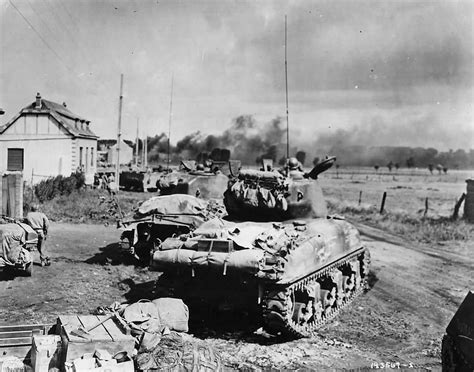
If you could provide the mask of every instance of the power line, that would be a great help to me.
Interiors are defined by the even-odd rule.
[[[39,32],[23,14],[15,5],[12,1],[13,0],[9,0],[10,3],[13,7],[33,30],[45,45],[57,58],[68,70],[74,73],[74,72],[65,62],[59,55],[48,43],[42,36]]]
[[[73,25],[74,25],[77,30],[79,30],[79,28],[76,21],[72,16],[62,1],[59,1],[59,3],[65,11],[71,20]]]
[[[63,23],[61,15],[57,13],[57,11],[54,4],[50,2],[47,0],[42,1],[49,6],[48,7],[52,10],[51,11],[57,19],[59,24],[60,24],[61,29],[65,30],[74,44],[78,47],[80,47],[79,46],[73,35],[67,26]]]
[[[27,2],[30,6],[33,11],[36,15],[37,17],[40,21],[53,37],[55,37],[56,34],[54,33],[48,25],[42,18],[38,11],[36,10],[35,9],[30,1],[31,0],[27,0]],[[56,40],[58,40],[57,38]]]
[[[90,59],[88,55],[81,46],[72,33],[62,20],[63,17],[59,9],[60,8],[55,9],[55,4],[51,1],[43,0],[43,2],[51,11],[51,15],[58,20],[55,26],[59,26],[59,30],[63,30],[67,31],[66,33],[62,32],[61,34],[66,36],[66,38],[69,38],[74,46],[76,46],[78,52],[83,60],[88,64],[90,64]],[[67,40],[66,43],[67,46]]]

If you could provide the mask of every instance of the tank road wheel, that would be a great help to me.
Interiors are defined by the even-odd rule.
[[[321,298],[323,313],[325,317],[328,317],[332,310],[335,306],[336,298],[336,293],[337,291],[335,286],[327,286],[327,289],[322,289],[321,292]]]
[[[305,304],[301,303],[295,303],[293,310],[292,318],[295,323],[299,325],[303,325],[307,320],[307,307]]]
[[[360,265],[358,261],[351,261],[346,264],[341,269],[343,276],[342,285],[342,289],[344,293],[344,297],[346,301],[350,299],[360,287],[361,282],[360,269]]]
[[[342,307],[345,298],[343,288],[343,275],[341,271],[337,269],[335,269],[328,275],[322,278],[321,285],[322,290],[320,295],[322,295],[321,300],[323,304],[324,314],[327,317],[329,317],[334,309]]]

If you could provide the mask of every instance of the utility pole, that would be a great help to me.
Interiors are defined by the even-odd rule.
[[[170,139],[171,132],[172,112],[172,107],[173,93],[173,89],[174,77],[172,73],[171,89],[170,100],[170,101],[169,124],[167,150],[167,169],[169,172],[170,166]]]
[[[135,153],[135,163],[136,167],[138,167],[139,151],[139,117],[137,117],[137,129],[136,136]]]
[[[116,162],[115,181],[117,186],[119,185],[120,165],[120,154],[121,132],[121,118],[122,112],[123,90],[123,74],[121,74],[120,85],[119,107],[118,127],[117,142],[117,157]],[[118,191],[119,187],[117,187]]]
[[[287,131],[287,139],[286,154],[288,160],[289,158],[289,119],[288,98],[288,89],[287,58],[287,17],[285,14],[285,77],[286,97],[286,111]]]
[[[145,135],[144,144],[144,164],[146,169],[148,166],[147,153],[148,149],[147,140],[147,135]]]

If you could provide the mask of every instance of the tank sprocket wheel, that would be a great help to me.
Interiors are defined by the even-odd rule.
[[[266,290],[263,300],[263,311],[264,327],[269,333],[282,335],[294,338],[309,337],[314,331],[333,318],[359,294],[363,291],[368,274],[370,257],[367,249],[362,249],[336,262],[313,274],[287,286]],[[347,276],[360,285],[351,286],[349,290],[341,284],[342,279],[347,280]],[[315,287],[320,288],[316,295],[310,289]],[[348,273],[348,267],[357,267],[353,271]]]

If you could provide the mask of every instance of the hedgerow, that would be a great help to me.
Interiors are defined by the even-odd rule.
[[[51,177],[38,183],[34,188],[34,192],[37,199],[40,203],[53,199],[58,196],[70,195],[74,191],[79,190],[83,188],[85,184],[85,179],[84,174],[80,172],[77,172],[68,177],[65,177],[60,175],[55,177]]]

